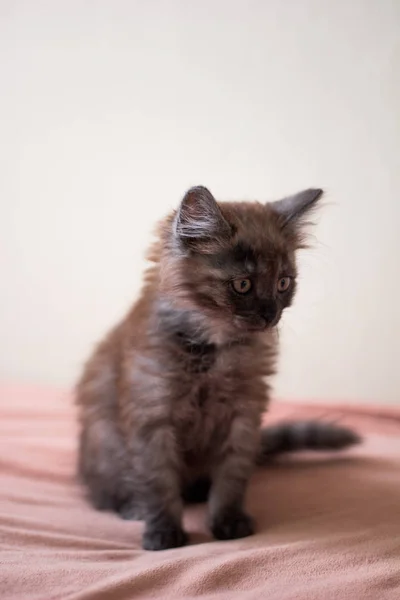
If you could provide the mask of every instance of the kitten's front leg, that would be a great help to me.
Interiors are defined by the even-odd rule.
[[[166,426],[155,425],[152,430],[147,426],[146,435],[136,453],[134,469],[137,474],[137,486],[145,518],[145,529],[143,537],[143,548],[147,550],[162,550],[181,546],[186,544],[188,537],[182,526],[182,507],[180,476],[180,464],[173,431]]]
[[[210,525],[213,535],[218,539],[225,540],[246,537],[254,533],[254,525],[253,520],[244,510],[243,503],[248,482],[253,469],[258,443],[258,426],[254,421],[244,417],[237,417],[232,425],[229,437],[223,449],[218,463],[213,472],[213,482],[211,490],[209,503]]]

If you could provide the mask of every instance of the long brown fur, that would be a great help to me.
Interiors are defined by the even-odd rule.
[[[178,210],[161,223],[157,242],[150,252],[151,268],[147,271],[141,297],[126,316],[99,345],[87,363],[77,387],[77,401],[81,426],[79,471],[96,508],[116,510],[123,518],[145,519],[144,548],[156,550],[179,546],[188,538],[182,527],[183,502],[209,499],[209,523],[215,538],[226,539],[248,536],[253,532],[253,521],[243,508],[245,490],[254,466],[276,452],[305,447],[341,448],[357,441],[355,434],[345,429],[324,424],[285,425],[270,432],[260,429],[261,417],[268,404],[268,378],[274,373],[277,344],[275,327],[284,309],[292,303],[296,284],[296,250],[304,244],[303,222],[321,195],[321,190],[309,190],[275,203],[217,203],[206,187],[188,190]],[[246,295],[235,292],[233,281],[251,280],[252,288]],[[284,277],[290,277],[290,288],[282,294],[277,290],[277,283]]]

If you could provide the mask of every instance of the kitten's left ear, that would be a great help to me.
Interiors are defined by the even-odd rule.
[[[283,226],[287,225],[291,223],[300,225],[304,217],[310,214],[323,194],[323,189],[307,189],[296,194],[271,203],[269,205],[282,219]]]
[[[216,243],[226,241],[231,235],[232,231],[231,227],[224,217],[219,206],[210,191],[206,188],[202,186],[197,186],[188,190],[182,200],[174,221],[174,229],[176,237],[185,245],[194,248],[201,248],[205,250],[207,247]]]

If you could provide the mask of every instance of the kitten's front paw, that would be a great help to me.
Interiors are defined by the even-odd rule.
[[[144,533],[142,545],[145,550],[157,551],[180,547],[185,545],[188,540],[188,536],[184,530],[179,526],[175,524],[169,524],[165,524],[147,527]]]
[[[218,514],[212,521],[211,526],[211,530],[215,538],[222,540],[228,540],[248,537],[254,533],[254,522],[252,518],[241,510],[239,509],[230,509]]]

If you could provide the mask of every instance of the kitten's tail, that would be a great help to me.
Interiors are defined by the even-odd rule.
[[[303,450],[313,450],[317,451],[328,450],[340,450],[361,442],[361,438],[356,432],[351,429],[323,421],[309,420],[311,421],[286,422],[266,427],[261,430],[261,451],[257,461],[259,464],[263,464],[276,455],[288,452]]]

